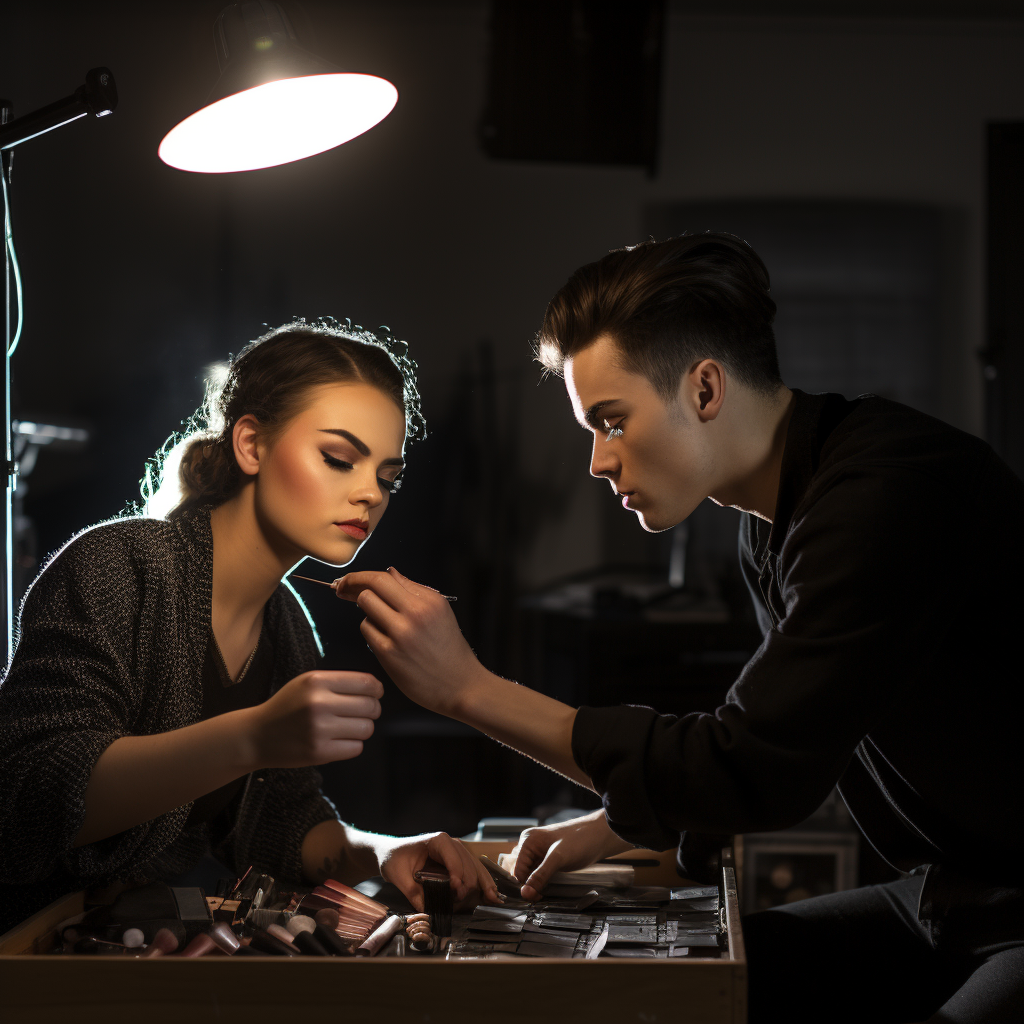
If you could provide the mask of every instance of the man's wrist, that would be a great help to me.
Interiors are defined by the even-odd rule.
[[[599,809],[588,816],[604,834],[604,838],[601,858],[607,858],[634,849],[633,844],[623,839],[612,830],[607,820],[607,816],[603,809]]]
[[[463,674],[459,683],[452,688],[443,706],[436,709],[440,714],[479,728],[486,723],[486,708],[488,695],[493,693],[493,687],[503,681],[489,671],[474,658],[472,663]]]

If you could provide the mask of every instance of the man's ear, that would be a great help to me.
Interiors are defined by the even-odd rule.
[[[721,410],[726,386],[726,377],[721,365],[712,359],[705,359],[698,363],[683,380],[682,385],[687,393],[686,398],[691,402],[700,421],[705,422],[715,419]]]
[[[241,470],[246,476],[255,476],[259,473],[260,456],[258,448],[259,432],[259,422],[253,414],[247,414],[239,419],[234,426],[232,434],[234,455]]]

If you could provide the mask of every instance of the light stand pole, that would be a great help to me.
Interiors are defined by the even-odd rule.
[[[83,117],[101,117],[112,113],[117,104],[116,85],[108,68],[96,68],[87,72],[85,84],[72,95],[15,120],[9,120],[12,106],[6,101],[0,101],[0,171],[3,175],[4,213],[5,322],[3,351],[4,371],[3,453],[4,503],[0,521],[0,556],[3,562],[3,577],[0,583],[0,628],[3,632],[3,665],[7,667],[13,654],[13,528],[12,509],[17,470],[12,444],[10,357],[12,353],[11,284],[12,270],[16,269],[9,230],[10,218],[9,198],[10,174],[13,147]],[[21,317],[21,304],[19,296],[18,306],[19,324]]]

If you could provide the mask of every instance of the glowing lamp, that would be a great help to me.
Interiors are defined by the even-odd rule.
[[[228,6],[219,14],[215,27],[215,40],[221,76],[205,105],[171,129],[160,143],[158,155],[165,163],[178,169],[206,173],[225,173],[274,166],[311,156],[345,143],[376,125],[393,109],[399,94],[391,83],[374,75],[347,73],[300,47],[286,15],[275,2],[250,2]]]

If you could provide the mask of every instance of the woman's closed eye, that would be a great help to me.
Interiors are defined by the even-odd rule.
[[[349,471],[353,469],[353,463],[338,458],[329,454],[328,452],[321,450],[321,454],[326,464],[331,467],[340,471]],[[398,479],[391,480],[386,478],[377,477],[377,481],[381,488],[390,494],[398,491],[401,487],[402,481]]]

